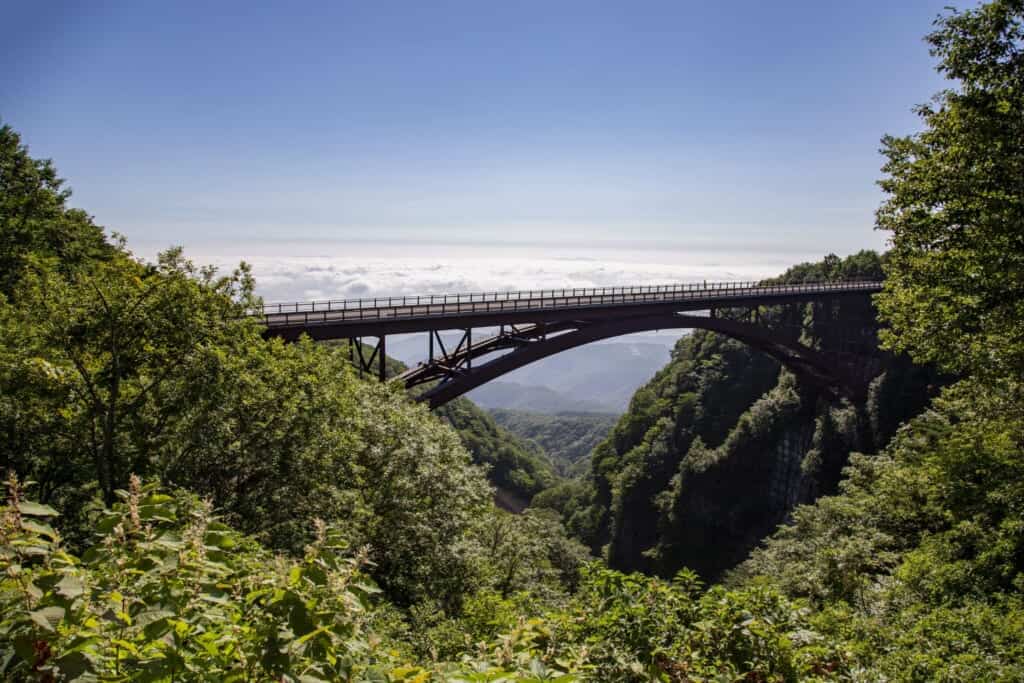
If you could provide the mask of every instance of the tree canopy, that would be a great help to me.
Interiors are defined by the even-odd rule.
[[[890,233],[892,248],[888,261],[886,290],[878,299],[881,314],[890,326],[883,339],[892,349],[908,351],[917,361],[938,363],[956,372],[985,372],[993,376],[1023,376],[1024,363],[1024,194],[1021,190],[1024,177],[1024,4],[1019,0],[995,0],[968,11],[952,11],[940,18],[928,39],[940,72],[950,80],[950,86],[916,109],[925,129],[915,135],[883,138],[885,178],[879,183],[887,196],[877,215],[878,227]]]
[[[63,272],[69,272],[81,264],[111,256],[112,250],[102,231],[83,210],[68,208],[67,201],[71,195],[51,161],[31,158],[20,137],[8,124],[0,127],[0,294],[10,296],[15,284],[21,276],[30,256],[52,258]]]

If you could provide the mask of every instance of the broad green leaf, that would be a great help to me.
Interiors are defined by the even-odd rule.
[[[65,615],[65,609],[61,607],[51,606],[30,613],[31,620],[45,630],[52,632],[56,630],[57,625],[62,621]]]
[[[33,516],[49,517],[58,516],[59,514],[56,510],[49,506],[29,501],[22,501],[18,503],[18,509],[21,514]]]
[[[66,575],[57,583],[57,590],[59,594],[68,599],[72,600],[82,595],[85,591],[85,587],[82,581],[77,577],[70,575]]]
[[[57,533],[50,525],[37,522],[30,519],[22,519],[22,528],[36,534],[44,536],[52,540],[56,540],[59,537]]]
[[[92,675],[96,672],[95,665],[95,658],[91,655],[85,652],[79,651],[73,651],[57,659],[55,664],[59,671],[70,681],[83,680],[95,680]]]

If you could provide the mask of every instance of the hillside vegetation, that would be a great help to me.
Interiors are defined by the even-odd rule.
[[[618,421],[608,438],[593,450],[590,473],[584,482],[566,483],[537,502],[560,510],[570,529],[617,568],[657,573],[667,577],[686,566],[713,580],[740,561],[800,503],[812,501],[822,494],[834,492],[851,451],[873,452],[886,443],[901,421],[921,411],[938,386],[936,373],[878,349],[874,308],[868,299],[852,299],[758,310],[759,323],[778,334],[825,351],[843,350],[876,376],[860,402],[839,401],[822,388],[796,378],[773,359],[736,340],[701,330],[679,340],[670,363],[634,395],[629,411]],[[777,281],[796,282],[853,277],[883,278],[882,259],[875,253],[863,252],[843,260],[835,258],[792,268]]]
[[[558,479],[554,466],[539,446],[525,440],[499,426],[489,414],[465,398],[458,398],[434,411],[453,427],[470,455],[474,464],[483,466],[488,480],[496,489],[496,499],[505,509],[520,511],[527,506],[536,493],[553,485]],[[359,373],[359,362],[351,357],[347,341],[329,340],[321,343],[351,361],[359,376],[371,379],[372,372]],[[385,355],[386,378],[394,378],[408,368],[403,362]],[[373,355],[373,348],[363,346],[363,359],[370,359]],[[376,371],[376,359],[372,370]]]
[[[575,476],[589,470],[587,457],[595,446],[605,438],[617,421],[617,416],[600,413],[560,413],[552,415],[522,411],[504,410],[492,410],[491,414],[495,422],[517,436],[537,445],[547,456],[562,476]]]
[[[886,290],[871,303],[862,299],[760,310],[761,322],[825,351],[849,352],[874,377],[864,397],[842,400],[730,340],[702,331],[686,337],[593,454],[590,474],[540,491],[523,515],[495,509],[490,484],[454,429],[396,386],[361,380],[339,348],[266,339],[244,313],[257,302],[247,266],[225,275],[191,264],[177,248],[144,263],[75,209],[50,163],[33,159],[12,129],[0,126],[0,461],[8,473],[0,516],[0,673],[11,681],[562,681],[1021,681],[1024,673],[1024,191],[1024,3],[994,0],[969,11],[947,13],[928,38],[950,87],[921,109],[922,132],[884,140],[886,198],[877,218],[893,245],[885,258],[868,252],[794,267],[784,281],[883,274]]]
[[[552,459],[541,447],[530,442],[500,425],[492,416],[465,398],[459,398],[438,409],[437,414],[443,417],[457,431],[464,446],[470,453],[474,463],[485,466],[489,481],[497,488],[501,504],[508,509],[520,510],[528,505],[534,495],[556,483],[559,477]]]

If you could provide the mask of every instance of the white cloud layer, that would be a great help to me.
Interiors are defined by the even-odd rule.
[[[213,264],[228,270],[244,259],[253,266],[258,292],[267,302],[280,302],[407,295],[536,289],[644,285],[699,281],[756,279],[776,275],[797,262],[817,258],[822,255],[796,252],[686,250],[679,248],[552,247],[415,244],[263,243],[199,245],[186,248],[186,254],[198,263]],[[137,253],[152,259],[157,249],[141,248]]]

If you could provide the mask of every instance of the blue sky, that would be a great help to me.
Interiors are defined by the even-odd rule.
[[[942,86],[922,38],[947,0],[716,2],[506,2],[152,3],[20,3],[5,8],[0,37],[0,118],[20,131],[36,156],[52,157],[75,190],[74,201],[134,243],[175,244],[379,240],[437,242],[661,245],[844,252],[883,245],[885,236],[872,230],[882,134],[910,132],[918,125],[910,110]]]

